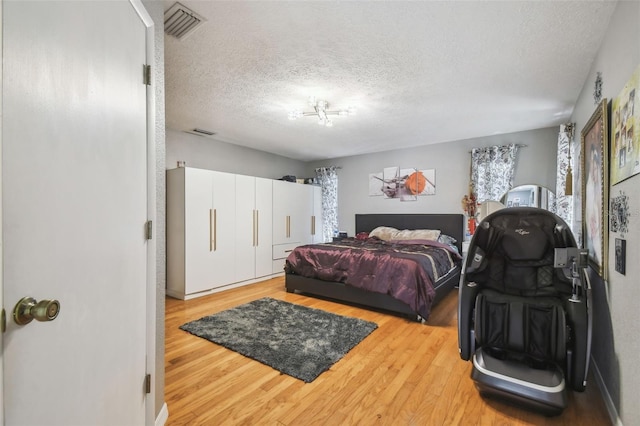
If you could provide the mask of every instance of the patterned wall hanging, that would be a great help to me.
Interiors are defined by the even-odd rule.
[[[621,191],[619,196],[613,197],[611,198],[610,219],[610,230],[613,232],[619,232],[624,235],[628,230],[628,219],[630,215],[628,203],[628,197]]]

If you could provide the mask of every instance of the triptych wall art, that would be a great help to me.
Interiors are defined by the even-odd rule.
[[[421,170],[415,168],[385,167],[382,172],[369,174],[369,196],[383,196],[384,198],[399,199],[402,201],[416,201],[418,196],[431,195],[435,195],[436,186],[435,175],[435,169]]]

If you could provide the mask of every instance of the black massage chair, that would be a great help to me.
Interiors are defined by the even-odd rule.
[[[583,391],[586,385],[591,343],[591,297],[590,284],[585,270],[588,260],[588,251],[577,248],[572,232],[564,221],[553,213],[538,208],[516,207],[499,210],[486,217],[479,225],[470,243],[459,287],[458,324],[459,353],[463,360],[472,360],[472,378],[481,396],[502,398],[549,416],[560,414],[567,404],[567,389]]]

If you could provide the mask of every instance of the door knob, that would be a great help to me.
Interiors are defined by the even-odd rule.
[[[25,297],[16,304],[13,313],[13,317],[16,324],[21,325],[25,325],[29,323],[34,319],[38,321],[53,321],[57,316],[60,309],[60,303],[56,300],[42,300],[38,303],[33,297]]]

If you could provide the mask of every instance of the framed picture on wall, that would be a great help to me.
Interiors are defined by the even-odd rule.
[[[584,247],[588,249],[590,264],[602,278],[606,280],[608,221],[605,214],[608,206],[608,151],[607,99],[603,99],[583,129],[581,135],[581,142],[582,210]]]
[[[640,65],[617,97],[612,100],[611,113],[611,159],[610,163],[611,171],[611,184],[614,185],[630,177],[640,173],[640,102],[637,98],[640,94]]]

